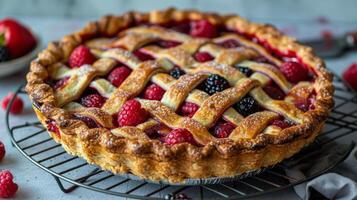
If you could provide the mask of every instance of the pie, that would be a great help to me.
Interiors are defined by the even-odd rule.
[[[191,10],[178,10],[170,9],[146,13],[130,12],[120,16],[106,16],[76,32],[48,45],[31,64],[26,89],[33,104],[34,111],[51,136],[69,153],[83,158],[88,162],[115,173],[131,173],[146,180],[180,183],[188,179],[232,176],[274,165],[291,156],[313,141],[320,132],[333,106],[333,93],[332,76],[327,70],[323,61],[314,54],[311,48],[300,45],[293,39],[284,35],[270,25],[252,23],[238,16],[229,15],[223,16]]]

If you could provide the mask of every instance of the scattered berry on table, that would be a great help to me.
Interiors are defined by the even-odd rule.
[[[344,71],[342,76],[345,82],[346,80],[347,84],[357,92],[357,63],[353,63]]]
[[[17,184],[13,182],[13,176],[9,170],[2,170],[4,171],[0,171],[0,198],[9,198],[14,196],[18,189],[18,185]]]
[[[23,100],[18,96],[16,96],[10,109],[10,113],[15,115],[18,114],[22,113],[24,106]],[[14,94],[13,93],[9,93],[8,95],[3,98],[2,103],[2,107],[5,111],[7,107],[11,100],[14,96]]]

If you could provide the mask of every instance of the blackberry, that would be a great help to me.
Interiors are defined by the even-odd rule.
[[[10,55],[8,50],[7,47],[3,46],[0,46],[0,62],[2,62],[6,61],[10,59]]]
[[[237,103],[236,103],[235,107],[238,112],[244,116],[247,116],[256,112],[260,110],[260,107],[254,98],[250,96],[245,96],[242,100]]]
[[[240,72],[244,74],[248,77],[254,72],[250,69],[249,68],[237,65],[236,66]]]
[[[179,67],[175,67],[170,71],[170,75],[175,78],[177,79],[181,76],[185,74],[183,70],[182,71]]]
[[[211,74],[201,85],[202,90],[203,90],[210,95],[212,95],[216,93],[216,92],[220,92],[228,88],[229,86],[229,84],[227,80],[219,75],[215,74]]]

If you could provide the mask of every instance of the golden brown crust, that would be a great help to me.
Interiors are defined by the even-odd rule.
[[[71,35],[66,36],[57,43],[50,43],[46,49],[31,64],[30,71],[27,75],[27,84],[26,89],[35,107],[35,111],[44,126],[46,120],[55,120],[62,134],[60,139],[55,133],[50,133],[53,138],[62,145],[68,152],[85,158],[89,163],[93,163],[116,173],[123,173],[130,172],[141,177],[153,180],[166,180],[170,182],[180,182],[187,178],[199,178],[229,176],[275,164],[299,151],[302,147],[313,141],[320,131],[326,118],[333,106],[333,96],[332,75],[326,70],[324,62],[314,55],[311,48],[299,45],[294,39],[283,35],[272,26],[251,23],[237,16],[221,16],[214,14],[195,11],[183,11],[172,9],[161,11],[155,11],[148,13],[131,12],[121,16],[106,16],[96,22],[90,23],[81,30]],[[212,23],[225,25],[229,28],[247,35],[254,35],[258,40],[266,42],[271,48],[288,54],[295,53],[298,58],[315,72],[316,78],[313,87],[316,93],[315,109],[301,113],[280,102],[273,102],[271,107],[285,115],[298,116],[299,124],[280,131],[279,134],[261,134],[252,139],[217,140],[213,138],[199,137],[206,146],[198,147],[186,143],[170,146],[165,145],[156,140],[151,140],[143,136],[139,141],[135,136],[143,132],[138,127],[128,127],[125,132],[131,136],[124,138],[119,133],[115,134],[104,128],[90,128],[82,121],[73,119],[70,112],[58,107],[64,103],[59,101],[53,90],[46,82],[49,77],[49,67],[60,61],[67,60],[72,50],[81,43],[93,37],[114,35],[136,21],[162,24],[171,21],[194,20],[206,18]],[[115,102],[120,104],[130,97],[136,97],[135,93],[124,92],[116,96]],[[195,126],[183,119],[180,125],[197,129],[197,135],[200,131],[199,125]],[[262,97],[262,92],[258,88],[252,90],[250,94],[254,97]],[[143,68],[150,68],[149,74],[158,69],[154,67],[142,65]],[[201,66],[208,70],[218,70],[213,66]],[[114,126],[110,123],[100,122],[104,126]],[[112,114],[114,109],[108,107],[107,112]],[[189,61],[185,61],[181,66],[185,67]],[[148,80],[139,84],[143,87]],[[272,113],[269,119],[276,118]],[[200,41],[198,45],[202,45],[205,41]],[[231,84],[237,81],[229,79]],[[282,86],[289,87],[285,83],[281,83]],[[107,116],[106,112],[98,115]],[[267,119],[261,119],[264,124]],[[238,127],[245,130],[247,127]],[[150,78],[150,75],[142,75]],[[94,109],[93,113],[98,114]],[[196,51],[194,46],[192,51]],[[121,85],[125,89],[125,84]]]

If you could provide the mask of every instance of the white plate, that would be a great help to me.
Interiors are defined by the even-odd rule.
[[[37,42],[36,46],[32,51],[21,57],[11,60],[3,62],[0,62],[0,77],[3,77],[11,74],[21,70],[28,67],[31,61],[34,59],[41,49],[41,43],[40,38],[36,35],[34,34],[35,37]]]

